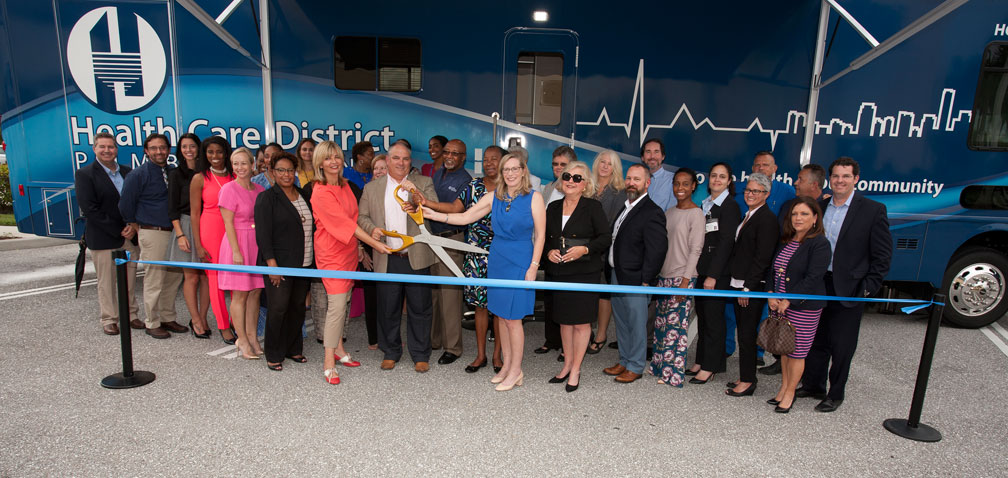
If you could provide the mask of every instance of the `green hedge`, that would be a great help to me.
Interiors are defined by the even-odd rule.
[[[13,212],[12,191],[9,176],[9,171],[7,163],[0,165],[0,212]]]

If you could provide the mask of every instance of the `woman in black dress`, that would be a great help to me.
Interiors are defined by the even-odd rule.
[[[602,258],[608,250],[611,240],[611,232],[601,202],[591,198],[596,192],[590,169],[583,161],[571,161],[562,174],[557,189],[564,194],[564,198],[549,205],[546,210],[546,242],[544,248],[547,252],[546,277],[548,281],[591,283],[599,283],[603,265]],[[590,322],[597,317],[599,293],[576,291],[554,291],[552,317],[560,326],[564,363],[562,370],[548,381],[552,383],[567,382],[566,391],[571,392],[578,389],[581,365],[587,349],[591,333]]]
[[[177,168],[171,170],[168,174],[168,185],[171,219],[176,240],[169,249],[167,261],[201,262],[195,250],[197,240],[192,232],[192,223],[190,213],[190,184],[195,173],[201,141],[199,137],[192,133],[187,133],[180,137],[176,147]],[[206,274],[200,269],[184,268],[183,294],[191,318],[189,329],[196,338],[206,339],[210,337],[207,315],[210,304],[209,287]]]

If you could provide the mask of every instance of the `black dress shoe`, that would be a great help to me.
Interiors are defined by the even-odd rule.
[[[565,356],[563,352],[562,351],[559,355],[558,353],[557,360],[559,362],[564,362],[565,360]]]
[[[699,374],[699,369],[698,371],[694,371],[686,370],[684,373],[685,376],[693,376],[697,375],[698,372]]]
[[[716,374],[717,373],[713,373],[706,379],[702,380],[695,377],[694,377],[689,380],[689,383],[696,384],[705,384],[711,380]]]
[[[781,362],[782,361],[778,360],[770,365],[763,367],[758,368],[758,373],[766,375],[774,375],[781,374]]]
[[[548,381],[548,383],[555,384],[557,384],[565,382],[569,376],[569,373],[562,376],[564,377],[559,377],[559,378],[555,376],[551,377]]]
[[[814,409],[819,412],[829,413],[834,411],[838,409],[843,402],[842,399],[837,400],[826,398],[816,405]]]
[[[752,382],[746,389],[741,392],[736,392],[732,389],[726,390],[726,395],[736,397],[749,396],[753,395],[756,389],[756,382]]]
[[[503,366],[493,366],[493,369],[495,373],[499,373],[501,371],[502,367]]]
[[[795,398],[806,398],[810,397],[822,400],[826,398],[826,392],[822,392],[814,391],[810,389],[803,387],[799,387],[795,392]]]
[[[774,408],[775,413],[787,413],[790,411],[791,407],[784,408],[778,405]]]
[[[438,363],[444,365],[450,364],[457,360],[459,357],[458,355],[448,352],[444,352],[440,358],[438,359]]]
[[[468,365],[464,368],[466,373],[474,373],[478,371],[483,367],[487,365],[488,361],[485,357],[479,364],[475,365]]]
[[[533,350],[534,354],[543,354],[547,353],[551,350],[554,350],[558,348],[556,347],[550,347],[549,345],[545,344],[544,345],[540,347]]]
[[[771,398],[767,400],[766,403],[770,405],[778,405],[780,402],[775,398]]]
[[[618,345],[617,341],[612,341],[608,346],[609,348],[614,349],[618,349]]]
[[[569,393],[576,391],[578,389],[579,385],[574,385],[566,384],[565,387],[566,392]]]

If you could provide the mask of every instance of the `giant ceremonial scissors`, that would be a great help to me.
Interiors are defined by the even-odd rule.
[[[416,243],[424,243],[428,245],[448,268],[458,277],[466,277],[445,250],[447,248],[482,254],[488,254],[486,250],[466,243],[431,234],[425,226],[422,209],[418,206],[415,212],[406,212],[419,227],[420,233],[415,236],[407,236],[394,231],[382,229],[383,233],[387,236],[400,238],[404,243],[396,249],[391,249],[391,252],[399,252]],[[399,195],[402,186],[396,186],[393,195],[401,207],[407,203]]]

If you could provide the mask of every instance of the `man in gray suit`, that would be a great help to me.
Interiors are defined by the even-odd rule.
[[[407,314],[407,346],[417,372],[428,372],[431,352],[432,297],[430,284],[380,282],[376,284],[378,299],[378,346],[385,356],[380,368],[390,371],[402,355],[401,325],[403,299],[405,295]],[[400,142],[390,148],[387,156],[388,174],[365,185],[360,201],[358,225],[378,240],[384,238],[391,250],[400,247],[402,242],[400,238],[384,236],[382,229],[412,236],[419,233],[419,227],[405,212],[413,206],[406,188],[399,190],[399,197],[408,202],[401,206],[393,197],[395,188],[407,179],[426,197],[436,197],[432,180],[416,171],[412,171],[410,148]],[[437,260],[428,245],[417,243],[402,251],[386,255],[378,253],[374,259],[374,271],[380,273],[428,275],[430,266]]]

